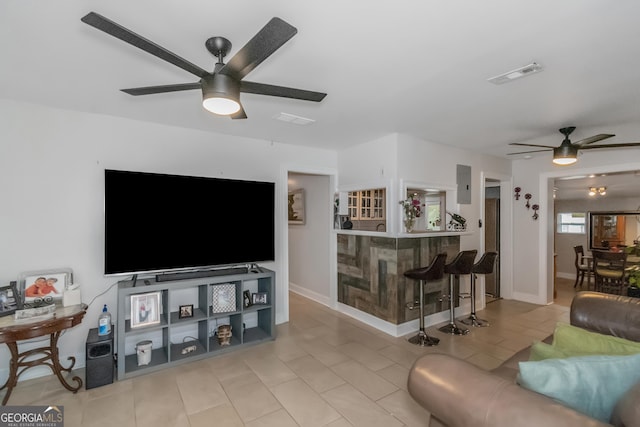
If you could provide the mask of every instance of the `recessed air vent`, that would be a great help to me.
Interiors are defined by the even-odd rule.
[[[285,113],[281,113],[273,117],[274,119],[294,124],[302,126],[311,124],[315,122],[315,120],[298,116],[291,114]]]
[[[495,84],[502,84],[530,75],[537,73],[543,70],[543,67],[539,64],[534,62],[525,66],[491,78],[488,81]]]

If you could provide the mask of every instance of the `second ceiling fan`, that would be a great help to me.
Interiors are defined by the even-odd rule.
[[[594,149],[624,148],[640,146],[640,142],[630,143],[624,143],[600,145],[589,145],[596,142],[616,136],[613,134],[600,134],[572,143],[568,136],[577,128],[574,126],[558,129],[565,137],[560,146],[555,147],[551,146],[535,144],[517,143],[511,143],[508,145],[535,147],[542,147],[543,149],[524,151],[513,153],[509,153],[509,155],[525,154],[529,153],[545,151],[553,151],[553,163],[560,165],[568,165],[577,162],[577,154],[579,150]]]
[[[240,92],[319,102],[323,100],[326,94],[312,91],[245,81],[244,77],[278,49],[297,33],[297,29],[279,18],[274,17],[225,64],[223,59],[231,49],[231,42],[223,37],[212,37],[206,41],[205,46],[218,60],[212,72],[207,71],[124,27],[94,12],[89,12],[81,21],[170,63],[171,63],[200,78],[199,82],[122,89],[123,92],[136,96],[188,90],[201,89],[203,98],[203,107],[209,111],[222,115],[228,115],[233,119],[245,119],[247,116],[240,102]]]

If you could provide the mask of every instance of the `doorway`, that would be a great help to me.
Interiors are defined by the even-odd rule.
[[[485,223],[484,240],[484,248],[485,252],[493,251],[500,254],[500,239],[501,235],[500,230],[500,192],[501,188],[499,180],[487,178],[485,179],[484,204],[484,219]],[[498,256],[495,267],[492,273],[485,275],[485,292],[486,304],[501,299],[500,282],[500,256]]]
[[[333,201],[335,194],[335,172],[320,170],[287,170],[287,192],[301,195],[301,221],[288,221],[286,238],[286,275],[287,291],[296,293],[331,308],[335,308],[336,294],[336,240],[333,232]]]

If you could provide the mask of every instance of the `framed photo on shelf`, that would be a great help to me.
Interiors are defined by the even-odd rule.
[[[236,289],[235,284],[231,283],[226,284],[212,285],[212,303],[211,307],[213,313],[231,312],[236,310]]]
[[[245,290],[243,293],[243,303],[245,308],[250,306],[253,305],[253,304],[250,291],[249,290]]]
[[[131,324],[131,328],[143,327],[160,323],[160,314],[161,292],[153,292],[149,293],[131,295],[131,314],[130,318]]]
[[[187,305],[180,305],[179,308],[178,316],[180,319],[193,317],[193,304],[189,304]]]
[[[264,305],[268,304],[268,293],[266,292],[257,292],[252,294],[252,304],[259,305]]]
[[[22,302],[17,290],[17,282],[13,281],[9,285],[0,287],[0,317],[12,314],[17,310],[22,310]]]
[[[45,270],[21,273],[19,281],[20,283],[20,297],[25,308],[33,308],[54,303],[62,304],[63,296],[66,289],[73,283],[72,269],[52,269],[50,270]]]
[[[289,191],[288,196],[288,220],[289,224],[298,224],[305,225],[305,204],[304,189],[298,189],[296,190]]]

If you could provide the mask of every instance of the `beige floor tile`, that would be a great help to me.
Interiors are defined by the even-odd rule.
[[[330,406],[323,398],[300,379],[296,379],[291,381],[274,386],[272,391],[282,405],[300,426],[323,426],[330,422],[339,418],[340,416],[337,411]]]
[[[266,386],[273,386],[296,378],[296,374],[283,362],[276,356],[267,352],[263,352],[261,349],[256,351],[256,353],[245,359],[245,363],[249,366]]]
[[[114,426],[123,427],[132,427],[136,426],[136,422],[133,393],[125,393],[110,395],[87,401],[83,409],[82,425],[89,427],[110,427]]]
[[[330,423],[325,426],[327,427],[351,427],[354,425],[350,423],[344,418],[340,418],[337,420],[333,421]]]
[[[372,371],[376,371],[392,365],[395,361],[383,356],[377,351],[370,349],[360,342],[350,342],[338,347],[338,350],[349,356],[349,357],[365,366]],[[386,349],[387,346],[381,347]]]
[[[278,401],[267,387],[262,383],[256,383],[254,384],[248,384],[243,386],[227,388],[227,394],[233,405],[243,421],[248,422],[281,409],[283,408]]]
[[[346,382],[338,376],[326,366],[316,359],[308,355],[307,356],[292,360],[287,363],[290,368],[316,392],[322,392],[343,384]]]
[[[429,412],[416,403],[406,391],[402,390],[398,390],[398,391],[379,400],[377,403],[395,417],[407,426],[423,427],[429,419]]]
[[[379,375],[400,389],[407,391],[407,384],[409,369],[404,367],[397,364],[395,364],[388,367],[382,369],[376,372]]]
[[[257,419],[246,423],[245,426],[248,427],[298,427],[298,425],[286,410],[282,409],[266,415]]]
[[[399,388],[379,375],[356,361],[350,361],[334,366],[331,369],[337,374],[374,401],[394,392]]]
[[[351,425],[359,427],[399,427],[403,425],[402,421],[392,416],[389,412],[369,398],[350,384],[346,384],[321,394],[326,401],[342,415]]]
[[[214,374],[207,369],[200,369],[186,372],[181,376],[176,379],[179,391],[187,414],[192,414],[229,402],[228,398],[222,386],[218,381]]]
[[[216,426],[233,427],[244,427],[245,425],[234,408],[231,404],[224,404],[189,415],[188,424],[175,424],[175,426],[206,427]],[[158,424],[158,426],[165,425],[170,425],[168,424]]]

